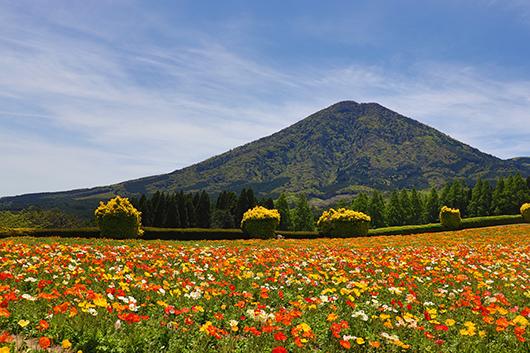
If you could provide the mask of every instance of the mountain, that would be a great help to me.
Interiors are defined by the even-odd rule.
[[[530,174],[530,158],[503,160],[480,151],[456,140],[431,127],[397,113],[375,103],[359,103],[344,100],[314,114],[283,130],[188,167],[166,174],[147,177],[108,186],[62,192],[30,194],[0,199],[0,207],[17,209],[33,205],[44,207],[58,207],[81,212],[87,209],[93,209],[99,200],[107,199],[117,194],[129,196],[157,191],[192,191],[205,190],[212,193],[228,190],[238,191],[244,187],[252,187],[260,196],[277,195],[281,192],[304,192],[314,199],[326,200],[371,189],[388,190],[399,188],[426,188],[432,185],[439,185],[453,178],[464,178],[471,181],[480,176],[488,178],[519,172],[526,176]]]

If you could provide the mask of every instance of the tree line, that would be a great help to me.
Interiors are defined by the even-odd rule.
[[[438,222],[439,210],[442,205],[460,209],[462,217],[471,217],[519,213],[520,204],[530,201],[530,177],[526,179],[518,174],[505,178],[501,177],[492,184],[488,181],[479,178],[473,186],[469,186],[462,180],[452,181],[440,189],[433,188],[429,191],[405,190],[397,190],[385,195],[380,192],[362,193],[349,201],[342,200],[334,206],[348,208],[366,213],[372,217],[372,227],[376,228],[380,227],[432,223]],[[193,193],[178,192],[172,193],[158,192],[131,199],[132,204],[142,213],[142,224],[146,226],[172,228],[239,228],[244,212],[258,205],[271,209],[278,209],[281,218],[278,230],[310,231],[315,229],[315,221],[321,211],[310,206],[305,195],[301,194],[290,200],[282,193],[276,201],[270,198],[257,199],[252,188],[246,188],[237,193],[230,191],[222,191],[215,200],[211,200],[210,195],[204,191]]]
[[[367,213],[372,217],[372,227],[394,226],[433,223],[438,222],[439,210],[443,205],[460,209],[462,217],[474,217],[500,215],[518,214],[522,204],[530,200],[530,177],[524,178],[518,174],[505,178],[500,176],[493,185],[489,181],[479,178],[473,186],[469,186],[462,180],[456,180],[448,183],[441,189],[432,188],[429,192],[419,192],[415,189],[395,191],[391,192],[387,199],[383,198],[382,194],[376,191],[370,194],[362,193],[353,199],[349,205],[343,202],[338,205]]]
[[[204,191],[193,193],[178,192],[168,193],[158,191],[150,195],[142,194],[140,198],[131,198],[132,203],[142,214],[142,224],[146,226],[170,228],[239,228],[244,212],[258,205],[271,209],[275,208],[279,210],[281,217],[280,229],[305,230],[314,230],[314,211],[310,206],[305,195],[298,196],[295,207],[292,211],[284,194],[275,203],[271,198],[257,199],[252,188],[244,188],[239,194],[229,191],[222,191],[213,203],[209,195]]]

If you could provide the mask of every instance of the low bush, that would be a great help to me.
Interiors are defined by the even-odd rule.
[[[521,206],[520,211],[523,218],[526,222],[530,223],[530,203],[525,203]]]
[[[455,209],[447,207],[448,206],[443,206],[440,211],[439,218],[440,218],[440,222],[443,227],[447,229],[460,229],[462,225],[462,222],[459,209]]]
[[[503,225],[524,223],[524,218],[520,215],[501,215],[497,216],[488,216],[480,217],[466,218],[462,219],[462,228],[475,228],[492,226]]]
[[[95,210],[96,222],[99,227],[102,238],[103,237],[120,239],[135,238],[142,235],[141,224],[141,213],[130,203],[128,199],[117,196],[106,203],[100,202],[99,207]]]
[[[46,229],[24,228],[17,228],[0,231],[0,238],[21,236],[44,237],[52,237],[75,238],[94,238],[100,236],[100,229],[93,227],[89,227],[87,228],[75,228],[67,229],[69,228],[55,229],[48,228]]]
[[[251,237],[264,238],[270,238],[274,237],[276,228],[279,224],[280,220],[280,214],[276,209],[270,210],[261,206],[257,206],[251,209],[250,209],[244,213],[241,223],[241,228],[245,234]]]
[[[368,234],[369,227],[371,220],[370,216],[363,213],[343,208],[336,210],[332,208],[323,212],[317,223],[317,227],[320,234],[328,236],[343,237],[347,237],[364,236]]]
[[[198,228],[165,228],[145,227],[142,239],[149,240],[234,240],[247,238],[241,229],[214,229],[206,228],[208,229]]]

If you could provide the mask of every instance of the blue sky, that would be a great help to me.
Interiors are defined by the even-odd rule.
[[[2,168],[0,196],[102,185],[178,169],[279,130],[316,111],[341,100],[378,103],[434,127],[485,152],[504,158],[530,155],[530,2],[525,0],[411,1],[119,1],[0,1],[0,164]]]

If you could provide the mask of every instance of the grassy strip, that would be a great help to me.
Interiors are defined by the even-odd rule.
[[[232,240],[249,238],[239,229],[220,229],[186,228],[163,228],[145,227],[144,232],[143,239],[148,240]],[[58,229],[48,229],[16,228],[18,229],[0,230],[0,238],[15,236],[22,236],[45,237],[55,236],[69,238],[69,237],[92,238],[99,237],[99,228]],[[405,235],[423,233],[448,231],[440,223],[417,225],[412,225],[378,228],[369,230],[369,236],[397,235]],[[525,223],[521,215],[503,215],[501,216],[495,216],[468,218],[462,220],[462,229],[492,226]],[[277,233],[288,239],[310,239],[324,237],[317,232],[303,231],[277,231]]]

